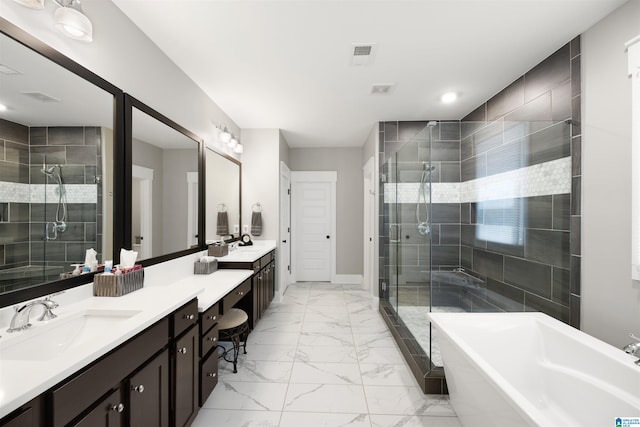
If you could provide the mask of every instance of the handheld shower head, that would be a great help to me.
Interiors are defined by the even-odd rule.
[[[51,178],[55,178],[54,169],[59,166],[57,165],[53,165],[48,168],[47,169],[46,164],[43,164],[43,168],[40,171],[47,176]]]

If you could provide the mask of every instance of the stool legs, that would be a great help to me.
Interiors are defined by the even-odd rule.
[[[248,323],[244,322],[241,326],[227,330],[220,331],[220,334],[224,336],[225,339],[230,339],[233,347],[233,360],[227,359],[228,350],[225,349],[222,355],[223,359],[228,362],[233,364],[234,369],[233,372],[237,374],[237,362],[241,344],[241,337],[245,338],[244,339],[243,348],[244,354],[247,354],[246,348],[246,344],[249,332]]]

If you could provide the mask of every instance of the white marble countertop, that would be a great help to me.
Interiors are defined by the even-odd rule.
[[[184,274],[170,282],[155,280],[170,270],[170,266],[159,267],[151,266],[147,276],[145,268],[145,287],[139,290],[118,298],[98,297],[86,297],[72,303],[62,304],[54,311],[59,317],[47,322],[34,321],[41,312],[39,308],[34,308],[31,318],[32,327],[28,330],[9,334],[2,328],[0,342],[0,419],[14,410],[141,332],[197,296],[199,312],[203,312],[221,299],[253,274],[253,270],[219,270],[209,275]],[[62,321],[72,322],[71,317],[79,315],[86,310],[124,312],[137,312],[133,316],[108,327],[100,328],[98,334],[91,334],[96,337],[69,348],[53,357],[40,357],[29,360],[7,357],[16,346],[24,345],[23,341],[37,335],[46,336],[52,328]],[[245,251],[243,247],[232,253],[234,261],[254,261],[275,248],[275,242],[268,244],[253,245],[259,250]],[[183,272],[192,270],[195,257],[191,256],[182,261],[179,270]]]
[[[254,262],[276,248],[276,242],[265,240],[263,241],[254,241],[254,244],[250,246],[240,246],[235,250],[230,252],[223,257],[217,257],[218,262]]]

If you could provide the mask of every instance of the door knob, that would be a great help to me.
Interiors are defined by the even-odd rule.
[[[330,239],[330,236],[328,235],[327,234],[326,239]]]
[[[288,241],[286,240],[282,240],[282,243],[286,243]]]

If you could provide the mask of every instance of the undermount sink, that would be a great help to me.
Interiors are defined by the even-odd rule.
[[[54,359],[69,351],[91,342],[102,339],[104,333],[137,315],[141,311],[133,310],[117,310],[87,309],[65,316],[61,316],[44,324],[35,320],[31,322],[33,326],[25,331],[18,332],[19,336],[14,337],[9,334],[2,334],[10,340],[3,343],[0,338],[0,360],[19,360],[38,361]]]

